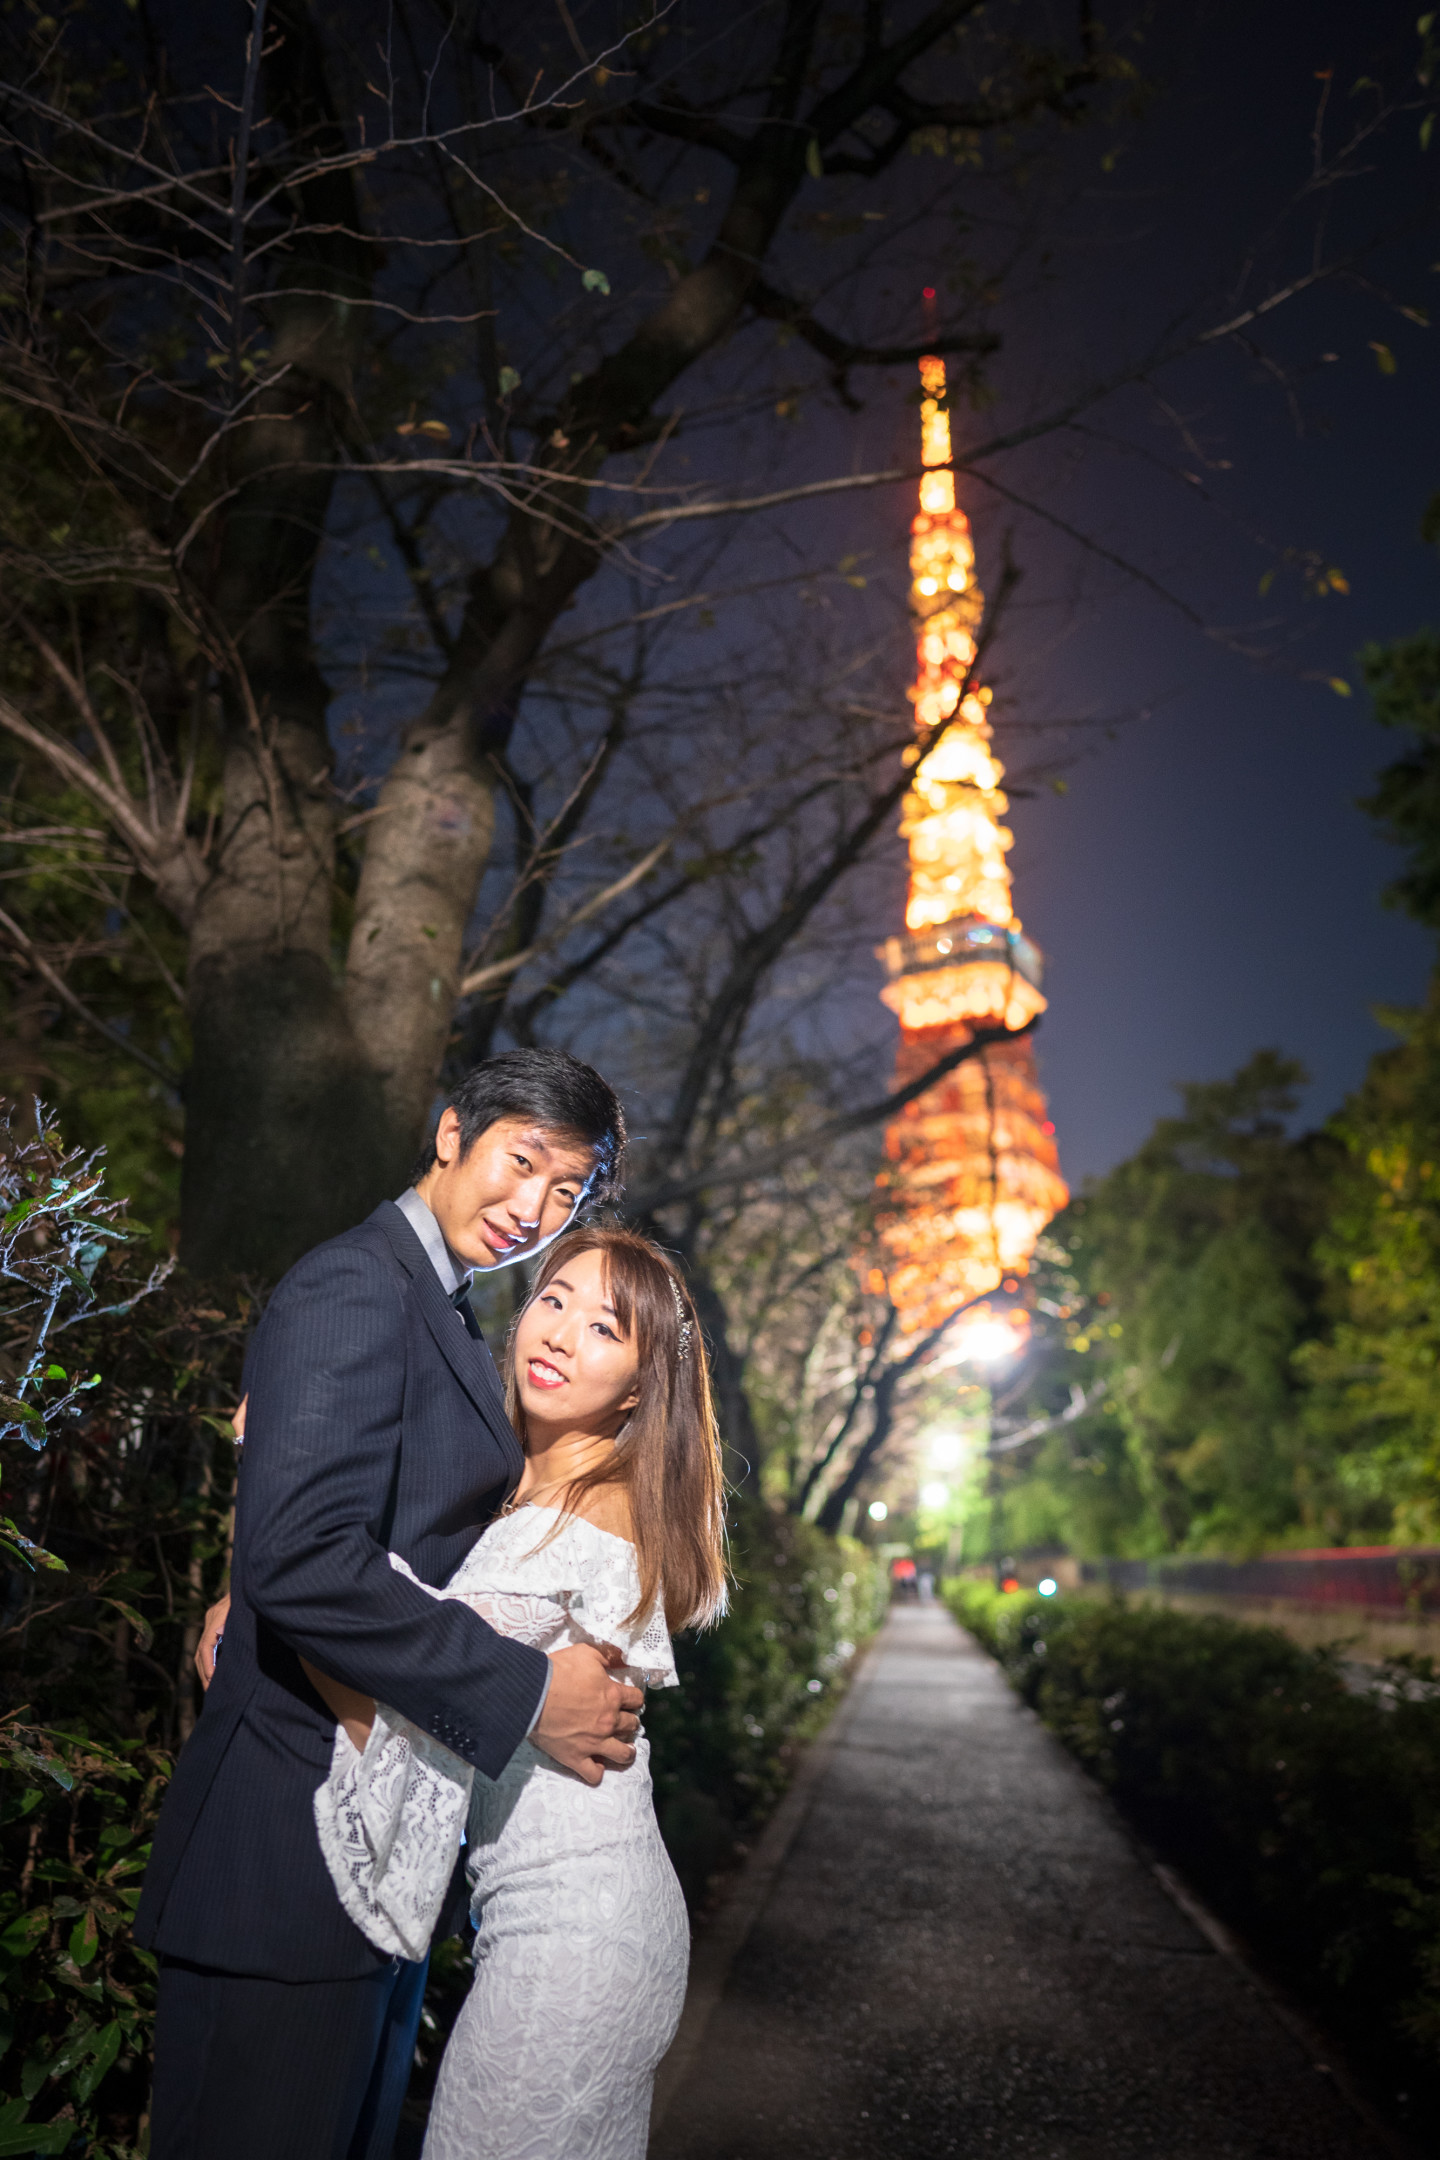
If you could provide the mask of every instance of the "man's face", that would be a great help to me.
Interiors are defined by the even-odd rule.
[[[594,1151],[565,1135],[522,1118],[502,1118],[483,1131],[462,1158],[460,1124],[453,1108],[445,1109],[436,1132],[436,1163],[416,1187],[436,1218],[448,1245],[461,1261],[478,1269],[494,1268],[548,1244],[569,1223],[595,1169]]]

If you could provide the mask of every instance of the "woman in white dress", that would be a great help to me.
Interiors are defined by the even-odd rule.
[[[633,1765],[589,1784],[525,1742],[496,1781],[483,1777],[400,1716],[311,1672],[339,1719],[331,1775],[315,1796],[320,1846],[347,1912],[380,1949],[412,1959],[425,1955],[464,1834],[475,1941],[475,1979],[444,2054],[424,2148],[425,2160],[643,2160],[655,2069],[673,2037],[684,1998],[689,1944],[684,1900],[656,1827],[644,1734]],[[685,1285],[659,1249],[630,1231],[596,1228],[573,1231],[549,1248],[512,1336],[508,1404],[528,1460],[516,1495],[439,1595],[463,1598],[498,1629],[548,1651],[586,1640],[618,1649],[617,1678],[641,1685],[675,1685],[670,1632],[717,1617],[725,1591],[720,1454],[700,1333]]]

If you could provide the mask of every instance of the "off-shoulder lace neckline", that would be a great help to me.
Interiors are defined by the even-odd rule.
[[[506,1516],[497,1517],[495,1521],[515,1521],[522,1512],[530,1511],[539,1514],[560,1514],[569,1522],[582,1523],[597,1534],[614,1542],[624,1544],[632,1552],[637,1551],[635,1541],[605,1529],[588,1518],[572,1510],[566,1511],[551,1505],[543,1505],[532,1502],[522,1502]]]

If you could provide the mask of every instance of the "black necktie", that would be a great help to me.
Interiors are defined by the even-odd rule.
[[[452,1293],[451,1302],[460,1317],[469,1335],[478,1342],[483,1340],[483,1335],[470,1302],[470,1284],[467,1280]]]

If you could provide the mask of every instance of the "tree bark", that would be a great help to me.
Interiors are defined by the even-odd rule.
[[[309,614],[313,577],[334,487],[337,406],[351,398],[354,299],[367,289],[369,268],[349,173],[333,171],[307,183],[298,211],[306,229],[289,258],[283,291],[269,302],[272,357],[287,373],[232,436],[228,478],[235,492],[225,512],[207,603],[222,662],[224,808],[214,864],[191,928],[187,985],[193,1056],[186,1087],[186,1152],[182,1182],[181,1255],[195,1272],[275,1272],[367,1211],[384,1188],[380,1096],[358,1053],[332,951],[336,812],[326,719],[330,690],[314,661]],[[318,37],[300,0],[271,11],[283,35],[267,66],[270,105],[308,152],[344,141],[331,108]]]
[[[899,1391],[905,1379],[923,1363],[957,1316],[969,1307],[960,1307],[937,1326],[925,1332],[904,1356],[885,1366],[874,1383],[871,1427],[844,1476],[828,1495],[816,1518],[819,1527],[833,1534],[838,1533],[847,1507],[878,1463],[893,1428]]]
[[[731,1342],[725,1305],[705,1269],[691,1266],[686,1274],[709,1351],[711,1377],[717,1416],[727,1459],[725,1468],[727,1484],[756,1498],[761,1492],[760,1472],[765,1450],[754,1419],[745,1383],[745,1363]]]

